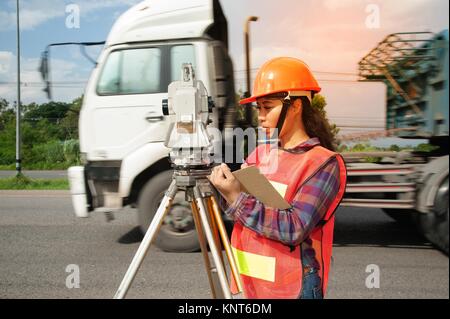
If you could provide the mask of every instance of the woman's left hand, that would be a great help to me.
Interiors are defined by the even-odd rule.
[[[241,185],[239,181],[235,178],[230,169],[226,164],[222,163],[222,164],[213,168],[211,174],[207,177],[210,181],[217,189],[222,195],[229,204],[233,204],[238,197],[241,191]]]

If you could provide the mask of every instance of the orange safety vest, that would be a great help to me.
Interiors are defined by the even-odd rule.
[[[334,213],[339,205],[345,192],[346,178],[346,167],[342,156],[318,145],[303,153],[297,154],[276,149],[270,149],[270,145],[261,145],[255,149],[245,162],[250,165],[256,165],[287,201],[291,202],[298,189],[313,176],[315,172],[325,165],[331,157],[336,157],[339,164],[340,174],[340,184],[338,193],[325,214],[323,219],[310,235],[315,253],[320,266],[318,273],[321,278],[323,295],[325,295],[328,279],[332,250],[334,223]],[[233,229],[231,240],[231,244],[238,266],[245,296],[250,299],[258,298],[273,299],[279,298],[290,299],[298,298],[301,294],[303,274],[301,253],[301,249],[296,249],[291,252],[290,247],[280,242],[267,238],[244,226],[240,222],[236,222]],[[238,293],[233,279],[231,283],[232,293]],[[279,167],[269,167],[273,165],[279,165]]]

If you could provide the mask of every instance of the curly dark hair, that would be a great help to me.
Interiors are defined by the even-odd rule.
[[[320,141],[321,146],[328,149],[332,151],[336,151],[336,146],[334,142],[334,137],[327,119],[326,119],[318,109],[312,106],[310,100],[306,97],[302,96],[298,98],[300,98],[302,103],[302,118],[305,129],[307,134],[311,137],[317,137]]]

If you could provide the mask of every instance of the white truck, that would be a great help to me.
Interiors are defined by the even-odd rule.
[[[71,167],[68,173],[74,209],[77,216],[86,217],[93,211],[113,212],[126,206],[137,207],[139,224],[142,230],[146,230],[171,180],[172,173],[168,149],[163,145],[170,121],[163,115],[162,101],[167,98],[167,88],[172,81],[179,80],[181,64],[192,63],[196,73],[196,78],[204,83],[215,105],[210,116],[212,120],[211,126],[221,129],[234,126],[235,98],[232,63],[228,53],[227,22],[218,0],[196,0],[176,1],[152,0],[142,2],[129,9],[116,21],[107,39],[86,87],[79,121],[80,149],[83,166]],[[197,250],[199,246],[190,208],[184,200],[184,193],[179,193],[161,228],[155,244],[165,251],[187,252]]]

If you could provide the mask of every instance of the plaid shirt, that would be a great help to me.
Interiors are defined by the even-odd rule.
[[[305,257],[309,256],[312,258],[308,262],[304,260],[307,264],[314,266],[315,262],[314,254],[309,237],[313,230],[324,216],[339,190],[339,164],[334,156],[320,170],[315,173],[313,177],[298,189],[291,203],[292,207],[286,210],[282,210],[266,207],[252,195],[242,192],[233,204],[227,207],[224,200],[220,201],[225,213],[236,221],[253,230],[259,234],[290,246],[296,246],[302,243],[302,253]],[[319,138],[312,138],[287,151],[297,153],[302,153],[308,151],[312,146],[320,144]]]

